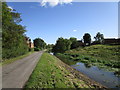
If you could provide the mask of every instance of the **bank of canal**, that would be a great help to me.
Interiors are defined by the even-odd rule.
[[[41,57],[37,65],[29,79],[24,88],[25,90],[29,88],[39,88],[37,89],[42,88],[40,89],[45,88],[62,88],[60,89],[65,88],[87,88],[91,90],[91,89],[96,88],[101,88],[105,89],[106,87],[90,79],[78,71],[68,65],[64,63],[60,60],[54,56],[47,53],[44,53]]]
[[[75,49],[69,50],[63,53],[59,53],[55,54],[57,57],[67,64],[79,71],[86,75],[90,78],[110,88],[114,88],[116,87],[120,88],[120,60],[119,62],[120,54],[120,45],[92,45],[90,46],[77,48]]]
[[[103,85],[108,87],[109,88],[117,88],[115,87],[120,85],[120,76],[117,76],[113,73],[115,72],[111,72],[104,69],[101,69],[96,66],[87,67],[84,63],[78,62],[75,64],[70,66],[72,67],[86,75],[90,78],[102,84]]]
[[[109,88],[120,88],[120,76],[115,75],[115,72],[107,70],[107,68],[102,68],[92,65],[94,66],[90,65],[89,67],[89,64],[83,63],[79,61],[67,60],[63,58],[65,57],[60,58],[62,57],[57,57],[59,58],[65,63],[69,65],[80,72],[84,74],[93,80]],[[51,53],[52,55],[54,54],[52,53]]]

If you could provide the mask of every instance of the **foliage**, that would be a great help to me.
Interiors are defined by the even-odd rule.
[[[27,46],[24,34],[26,32],[25,27],[24,27],[18,23],[23,19],[20,18],[20,14],[14,11],[13,11],[9,8],[8,7],[6,3],[4,1],[2,4],[2,55],[3,59],[6,59],[22,55],[26,53],[27,51],[28,53],[28,46]]]
[[[53,48],[54,44],[49,44],[45,47],[48,48]]]
[[[40,48],[36,48],[35,46],[34,51],[40,51]]]
[[[34,48],[29,48],[29,52],[30,52],[34,51]]]
[[[85,45],[90,45],[91,43],[91,35],[89,33],[85,33],[83,37],[83,38]]]
[[[54,44],[49,44],[46,46],[47,52],[51,53],[49,52],[52,52],[52,48],[54,47]]]
[[[68,50],[70,49],[71,45],[71,41],[67,39],[62,38],[58,38],[58,39],[55,45],[52,50],[54,53],[63,53]]]
[[[28,56],[34,52],[34,51],[30,52],[29,52],[23,55],[13,58],[5,60],[0,64],[3,65],[4,65],[12,63],[17,60],[18,60],[22,59]]]
[[[43,39],[39,38],[37,38],[33,40],[34,44],[35,47],[41,49],[41,50],[46,48],[46,44]]]
[[[77,38],[73,37],[71,37],[70,40],[72,42],[77,41]]]
[[[94,38],[95,40],[94,44],[96,42],[98,44],[102,44],[104,41],[104,35],[99,32],[98,32]]]
[[[80,45],[78,41],[77,42],[77,38],[71,37],[70,40],[72,42],[71,47],[70,49],[74,49],[79,47]]]
[[[56,53],[58,54],[54,55],[65,63],[69,65],[73,65],[77,63],[75,62],[73,62],[73,58],[69,55],[60,53]]]

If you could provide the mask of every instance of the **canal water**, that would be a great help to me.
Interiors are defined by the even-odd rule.
[[[115,75],[114,76],[114,72],[110,72],[103,69],[100,69],[96,66],[86,67],[86,65],[84,63],[78,62],[74,65],[71,65],[71,67],[72,67],[86,75],[90,78],[93,79],[93,80],[98,82],[105,86],[107,86],[109,88],[116,88],[116,86],[120,85],[120,77]]]
[[[68,60],[67,61],[63,60],[63,62],[69,65],[77,70],[81,72],[93,80],[109,88],[115,88],[120,89],[120,80],[120,76],[117,76],[113,73],[115,72],[111,72],[101,68],[99,68],[96,66],[90,66],[90,67],[85,64],[81,62],[76,62]],[[52,55],[53,55],[53,53],[49,53]],[[115,87],[118,86],[119,86],[119,87]]]

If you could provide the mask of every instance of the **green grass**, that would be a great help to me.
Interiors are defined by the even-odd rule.
[[[57,57],[58,57],[66,61],[66,60],[68,61],[72,60],[70,61],[77,61],[82,62],[88,64],[89,64],[89,66],[93,65],[97,66],[101,68],[105,68],[106,70],[113,71],[118,73],[120,70],[120,60],[119,62],[120,54],[120,45],[93,45],[91,46],[86,47],[82,48],[79,48],[67,51],[62,55],[63,54],[59,55],[58,53]]]
[[[1,62],[3,63],[0,63],[0,67],[2,65],[9,64],[17,60],[19,60],[25,57],[30,55],[31,54],[35,52],[33,51],[31,52],[29,52],[25,54],[11,59],[7,59]]]
[[[70,72],[63,67],[62,66],[60,63],[61,61],[57,58],[56,57],[51,55],[47,53],[44,53],[41,57],[41,58],[38,63],[32,74],[29,79],[25,86],[25,89],[30,88],[89,88],[93,86],[89,85],[89,87],[84,81],[80,80],[79,79],[74,77]]]
[[[69,53],[73,53],[81,55],[86,55],[93,56],[97,58],[108,59],[114,61],[118,61],[118,56],[120,59],[120,44],[119,46],[115,46],[103,45],[94,45],[92,46],[87,47],[83,48],[80,48],[69,51],[67,52]]]

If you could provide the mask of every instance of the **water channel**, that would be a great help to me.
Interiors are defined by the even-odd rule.
[[[63,60],[63,62],[64,62],[77,70],[81,72],[93,80],[109,88],[118,88],[116,89],[120,88],[120,87],[116,87],[116,86],[120,86],[120,76],[117,76],[113,73],[115,72],[111,72],[107,70],[99,68],[96,66],[92,66],[90,67],[86,66],[86,64],[80,62],[76,62],[72,61],[72,62],[68,60],[66,61]],[[53,56],[53,53],[49,53],[52,54]]]
[[[114,72],[111,72],[104,69],[101,69],[96,66],[86,67],[86,65],[84,63],[78,62],[74,65],[71,65],[71,67],[72,67],[86,75],[90,78],[93,79],[93,80],[98,82],[102,84],[103,85],[107,86],[109,88],[116,88],[116,86],[120,85],[120,77],[115,75],[114,76]]]

